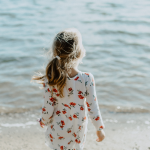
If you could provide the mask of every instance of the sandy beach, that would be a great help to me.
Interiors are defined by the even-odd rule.
[[[106,127],[105,129],[106,137],[103,142],[96,142],[96,138],[95,129],[89,118],[88,131],[85,145],[84,150],[150,150],[150,120],[149,113],[123,113],[109,112],[104,109],[101,109],[102,114],[104,122]],[[41,149],[47,150],[51,150],[45,144],[44,133],[46,128],[41,128],[36,120],[40,115],[40,110],[32,111],[23,113],[5,114],[1,114],[0,121],[0,149],[3,150],[43,150]]]

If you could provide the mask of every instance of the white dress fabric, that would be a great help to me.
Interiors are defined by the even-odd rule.
[[[84,144],[86,140],[87,127],[88,121],[88,116],[89,116],[96,130],[101,130],[104,128],[104,124],[101,115],[96,94],[95,83],[93,75],[91,73],[87,73],[79,71],[77,75],[73,78],[67,77],[66,85],[63,92],[64,92],[64,97],[62,98],[59,97],[59,92],[56,86],[50,86],[46,83],[48,83],[48,79],[47,78],[45,79],[44,90],[44,104],[42,108],[42,118],[41,116],[42,121],[47,127],[46,133],[45,134],[46,142],[45,144],[54,150],[83,150]],[[53,97],[52,94],[52,90],[53,92]]]

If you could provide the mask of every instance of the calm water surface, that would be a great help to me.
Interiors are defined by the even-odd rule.
[[[75,27],[81,32],[83,39],[83,44],[87,52],[86,56],[83,60],[83,64],[79,65],[79,70],[93,73],[96,83],[96,87],[99,103],[103,107],[110,109],[126,110],[130,109],[142,112],[143,111],[148,111],[150,106],[150,41],[150,0],[136,0],[131,1],[127,0],[118,0],[114,1],[110,0],[92,1],[88,0],[76,1],[63,0],[53,1],[48,1],[28,0],[24,1],[14,0],[1,0],[0,3],[0,82],[0,112],[21,111],[31,109],[37,109],[41,107],[43,102],[42,91],[39,89],[37,84],[31,84],[30,81],[32,75],[46,65],[47,61],[43,54],[49,49],[52,39],[57,32],[69,27]]]

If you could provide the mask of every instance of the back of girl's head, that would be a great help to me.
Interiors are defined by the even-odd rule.
[[[85,55],[85,51],[82,44],[82,38],[80,33],[77,29],[73,28],[71,28],[60,32],[55,36],[53,41],[52,46],[50,50],[52,54],[52,60],[47,64],[46,71],[46,78],[47,76],[49,86],[53,86],[56,85],[59,91],[60,97],[63,97],[63,89],[66,83],[66,81],[68,74],[74,66],[78,65],[78,64],[82,59]],[[40,80],[44,78],[44,76],[36,78],[38,77],[31,78],[34,80]],[[59,56],[60,58],[59,60],[56,56]]]
[[[67,29],[63,31],[58,33],[55,37],[52,45],[52,51],[54,58],[57,54],[60,58],[61,57],[62,63],[64,60],[69,62],[71,61],[75,61],[74,62],[78,59],[84,57],[85,53],[85,52],[82,45],[82,38],[80,33],[77,29],[71,28],[72,29]]]

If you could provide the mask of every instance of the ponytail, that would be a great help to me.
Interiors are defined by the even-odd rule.
[[[63,69],[61,68],[59,60],[56,58],[53,59],[53,60],[49,62],[46,68],[46,76],[49,82],[48,83],[49,86],[53,86],[56,85],[60,93],[59,92],[60,96],[60,97],[64,97],[63,90],[64,87],[66,82],[67,74],[65,69],[63,67]]]

